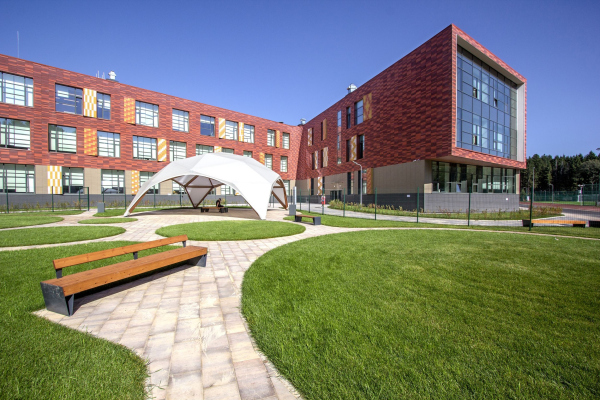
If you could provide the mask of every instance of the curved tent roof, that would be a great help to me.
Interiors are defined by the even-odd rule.
[[[261,219],[265,220],[270,196],[272,193],[282,206],[287,209],[287,198],[283,181],[277,173],[252,158],[225,153],[206,153],[206,154],[175,161],[170,163],[143,184],[125,212],[125,216],[129,215],[150,188],[164,181],[173,180],[185,188],[193,207],[197,208],[212,189],[225,184],[231,187],[245,199]]]

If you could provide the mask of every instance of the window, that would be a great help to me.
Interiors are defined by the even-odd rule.
[[[107,94],[97,93],[97,118],[106,119],[110,120],[111,115],[110,114],[110,106],[111,96]]]
[[[283,149],[289,149],[290,143],[290,134],[288,133],[283,133],[282,136],[282,145]]]
[[[83,100],[82,97],[82,89],[67,86],[56,84],[55,87],[55,93],[56,103],[55,107],[56,111],[75,114],[82,115]]]
[[[273,169],[272,160],[272,155],[270,154],[265,154],[265,166],[270,169]]]
[[[227,185],[221,185],[220,187],[222,196],[223,195],[235,195],[235,192],[233,188]]]
[[[354,104],[355,116],[355,125],[357,125],[363,122],[363,100],[360,100]]]
[[[325,138],[324,133],[324,121],[323,121],[320,123],[321,127],[321,140],[322,142]]]
[[[154,176],[154,172],[148,172],[140,171],[139,176],[139,180],[140,188],[144,184],[150,179]],[[149,194],[158,194],[159,192],[159,184],[157,184],[153,186],[146,192]]]
[[[267,135],[267,146],[275,146],[275,131],[273,130],[268,130]]]
[[[214,152],[214,147],[212,146],[200,145],[196,145],[196,155],[200,155]]]
[[[108,157],[120,157],[120,134],[116,133],[97,131],[98,141],[98,155]]]
[[[75,194],[83,192],[84,182],[84,172],[83,168],[76,168],[62,167],[63,175],[63,182],[62,180],[63,188],[63,194]]]
[[[353,191],[353,174],[352,172],[348,172],[347,175],[347,194],[354,194]]]
[[[323,149],[321,149],[321,163],[320,167],[323,168],[327,166],[326,163],[327,163],[325,158],[326,152],[325,148]]]
[[[173,181],[172,182],[172,194],[185,194],[186,192],[185,187],[178,184],[177,182]]]
[[[281,172],[288,172],[288,157],[284,156],[281,156],[280,169]]]
[[[76,153],[77,148],[76,139],[76,128],[72,127],[61,126],[53,125],[49,125],[49,151],[60,152]]]
[[[133,159],[152,160],[157,160],[157,139],[137,136],[133,136]]]
[[[33,107],[33,79],[7,73],[0,73],[0,101],[5,103]]]
[[[34,165],[0,164],[0,192],[5,193],[34,193],[35,189],[34,169]]]
[[[215,136],[215,118],[209,116],[201,115],[200,121],[201,125],[201,135],[208,136]]]
[[[148,126],[153,127],[159,127],[159,106],[153,104],[136,101],[136,124]]]
[[[101,172],[101,187],[102,193],[107,194],[113,194],[124,193],[124,170],[106,170],[102,169]]]
[[[225,135],[225,139],[234,140],[238,140],[238,123],[233,121],[228,121],[227,119],[226,124]]]
[[[228,148],[222,148],[222,151],[220,152],[225,153],[234,154],[234,149]]]
[[[253,152],[251,151],[243,151],[243,156],[246,157],[252,158],[253,156]]]
[[[186,157],[186,143],[182,142],[172,141],[169,142],[170,152],[170,162],[174,161],[187,158]]]
[[[346,162],[348,162],[350,161],[351,145],[351,140],[346,140]]]
[[[0,118],[0,147],[28,149],[30,148],[30,123],[27,121],[16,120],[12,119]]]
[[[316,152],[312,152],[314,153],[311,153],[311,169],[314,170],[316,169],[317,161],[317,157]]]
[[[340,109],[337,113],[337,126],[340,127],[341,127],[342,123],[342,112]]]
[[[346,127],[347,129],[351,127],[351,107],[347,107],[346,110]]]
[[[364,157],[364,135],[360,135],[358,136],[357,153],[357,159],[360,159]]]
[[[249,143],[254,143],[254,139],[255,127],[251,125],[244,125],[244,142]]]
[[[290,181],[288,180],[283,180],[284,185],[286,194],[288,197],[290,194]]]
[[[178,109],[172,109],[172,129],[176,131],[189,132],[189,113],[186,111],[176,110]]]

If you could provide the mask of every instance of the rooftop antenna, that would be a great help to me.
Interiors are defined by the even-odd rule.
[[[19,37],[19,31],[17,31],[17,47],[18,53],[17,58],[20,58]]]

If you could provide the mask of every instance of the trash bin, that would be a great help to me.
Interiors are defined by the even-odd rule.
[[[103,202],[98,202],[97,205],[98,213],[104,213],[105,211],[105,203]]]

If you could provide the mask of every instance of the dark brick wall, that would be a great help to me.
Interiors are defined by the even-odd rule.
[[[244,150],[253,151],[254,158],[258,160],[260,152],[273,155],[273,168],[285,179],[295,179],[301,131],[301,127],[288,125],[204,104],[123,84],[6,56],[0,54],[0,71],[29,77],[34,79],[34,108],[0,103],[0,117],[31,121],[31,150],[0,149],[0,162],[5,163],[43,165],[149,171],[157,172],[168,163],[133,159],[132,143],[134,135],[186,142],[188,156],[195,155],[196,144],[233,148],[236,154],[242,155]],[[111,95],[111,121],[63,113],[55,111],[55,83],[81,88],[87,88]],[[223,118],[255,126],[255,143],[251,144],[200,135],[200,114]],[[120,133],[121,137],[121,158],[96,157],[84,155],[84,128]],[[159,105],[159,128],[133,125],[123,122],[124,97]],[[78,137],[77,154],[54,153],[48,152],[48,123],[76,127]],[[290,133],[290,150],[267,146],[267,129]],[[172,131],[172,108],[188,111],[190,119],[189,133]],[[288,156],[288,172],[279,172],[279,156]]]
[[[365,135],[364,159],[357,160],[365,169],[426,159],[439,159],[452,156],[487,162],[506,167],[525,168],[525,163],[484,154],[455,147],[456,127],[456,36],[459,35],[483,51],[490,57],[524,80],[521,76],[452,24],[425,43],[370,80],[304,125],[298,168],[298,180],[359,170],[359,166],[346,161],[346,141],[355,135]],[[346,129],[346,107],[352,107],[368,93],[372,93],[372,119]],[[311,169],[310,154],[327,146],[330,156],[327,168]],[[337,138],[336,127],[338,110],[342,110],[342,138],[341,142],[342,164],[337,165],[336,154]],[[327,140],[321,141],[321,122],[327,118]],[[313,146],[308,146],[308,128],[313,128],[314,133]]]

